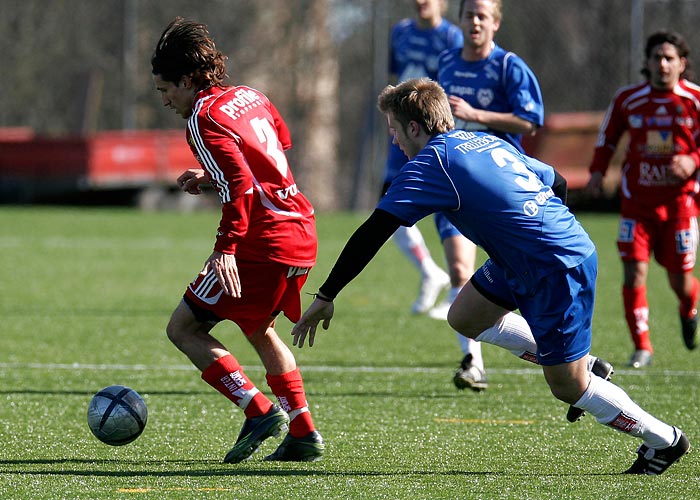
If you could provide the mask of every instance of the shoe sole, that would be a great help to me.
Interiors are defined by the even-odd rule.
[[[321,461],[325,447],[322,448],[314,447],[314,449],[307,452],[303,454],[296,454],[291,457],[275,457],[274,453],[264,458],[265,461],[283,461],[288,462],[292,461],[297,462],[312,462]]]
[[[457,389],[462,390],[466,389],[470,389],[476,392],[480,392],[488,388],[488,383],[486,382],[467,381],[459,377],[454,377],[453,382]]]
[[[257,450],[264,440],[270,437],[278,437],[288,429],[288,419],[281,411],[271,416],[269,420],[274,420],[271,424],[257,432],[253,432],[248,436],[235,444],[233,448],[229,451],[224,459],[224,463],[229,463],[233,464],[238,463],[247,459]],[[267,421],[263,421],[258,427],[262,426]]]
[[[271,461],[315,462],[321,460],[325,449],[325,445],[321,436],[317,431],[313,431],[310,434],[301,438],[295,438],[288,434],[287,436],[273,453],[265,457],[264,460]]]

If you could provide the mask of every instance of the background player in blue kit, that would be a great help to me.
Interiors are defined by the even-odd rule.
[[[661,474],[691,448],[688,438],[679,428],[666,424],[639,407],[620,387],[590,372],[591,328],[597,270],[596,247],[575,217],[553,192],[553,168],[523,154],[506,141],[488,133],[453,130],[454,123],[446,93],[438,84],[424,78],[386,87],[379,97],[379,108],[387,117],[390,133],[411,160],[403,167],[371,216],[352,235],[314,301],[293,329],[294,344],[302,347],[307,336],[312,346],[319,321],[327,330],[334,312],[333,298],[359,274],[399,225],[412,225],[429,214],[441,211],[459,231],[486,251],[490,258],[463,288],[448,313],[449,324],[463,335],[498,346],[540,364],[551,391],[556,398],[590,413],[598,422],[643,440],[634,463],[626,472],[634,474]],[[515,317],[525,321],[518,330],[502,328],[503,322]],[[522,316],[512,313],[517,307]]]
[[[494,40],[502,19],[502,0],[461,0],[459,11],[459,23],[465,43],[462,48],[449,49],[441,54],[438,64],[438,81],[447,93],[457,129],[487,131],[506,140],[522,152],[520,141],[522,134],[532,134],[544,123],[544,109],[540,87],[535,75],[521,58],[497,45]],[[452,287],[445,302],[432,309],[428,314],[435,319],[445,319],[452,302],[473,273],[476,265],[476,246],[468,240],[441,214],[436,214],[435,219],[448,262]],[[459,369],[454,373],[453,381],[458,388],[485,389],[487,384],[480,344],[458,334],[463,357]]]
[[[391,30],[389,72],[394,83],[413,78],[428,77],[436,81],[439,54],[445,50],[462,46],[462,33],[459,28],[442,17],[447,5],[446,0],[415,0],[416,16],[402,20],[393,26]],[[418,296],[412,306],[412,312],[418,314],[427,313],[435,303],[440,293],[450,285],[450,278],[434,261],[418,227],[399,227],[393,238],[396,244],[421,273],[421,282]],[[381,194],[384,193],[393,179],[408,159],[399,147],[390,142],[387,156]]]

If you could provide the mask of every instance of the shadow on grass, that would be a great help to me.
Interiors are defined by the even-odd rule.
[[[506,474],[506,472],[490,471],[465,471],[461,470],[439,471],[416,470],[410,471],[362,471],[344,470],[330,471],[307,468],[303,469],[263,470],[259,466],[229,465],[213,460],[194,461],[190,460],[146,461],[68,459],[38,459],[36,460],[0,460],[0,473],[7,474],[46,476],[84,476],[107,477],[197,477],[220,476],[353,476],[429,476],[433,475],[450,476]],[[138,467],[139,470],[102,470],[101,466],[105,469],[120,467]],[[57,466],[60,470],[32,468],[33,466]],[[155,470],[159,465],[166,468],[180,467],[184,470]],[[17,466],[22,470],[2,470],[6,466]],[[81,465],[94,467],[89,470],[78,469]],[[197,467],[197,470],[183,469],[187,467]],[[73,464],[75,468],[64,468]],[[310,463],[308,467],[315,467]]]
[[[6,389],[0,390],[0,394],[13,395],[38,395],[45,396],[52,395],[56,396],[61,395],[67,395],[90,396],[95,395],[96,389],[82,390],[47,390],[25,389]],[[169,396],[188,396],[215,395],[217,394],[208,389],[198,390],[180,390],[158,391],[149,391],[139,389],[138,394],[150,396],[158,396],[162,395]]]
[[[422,400],[427,399],[455,399],[455,393],[451,390],[440,393],[420,393],[408,390],[402,391],[381,391],[343,392],[335,390],[330,392],[307,390],[306,393],[309,398],[393,398]],[[1,389],[0,395],[52,396],[91,396],[95,394],[95,389],[83,390],[66,390],[8,389]],[[216,397],[218,393],[206,388],[199,390],[172,390],[164,391],[160,390],[152,391],[139,388],[138,392],[143,396],[211,396]],[[480,397],[478,393],[473,397]]]

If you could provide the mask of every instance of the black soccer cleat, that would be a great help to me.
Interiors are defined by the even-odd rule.
[[[623,473],[628,474],[659,475],[661,474],[690,450],[690,443],[686,435],[679,429],[674,427],[677,436],[679,436],[674,445],[661,449],[650,448],[643,444],[637,450],[638,457],[629,469]]]
[[[263,441],[272,436],[277,437],[288,428],[289,418],[287,414],[280,408],[276,405],[274,405],[266,414],[256,417],[246,419],[236,442],[232,449],[228,452],[224,459],[224,463],[238,463],[250,457],[258,448]]]
[[[696,311],[694,316],[690,318],[680,318],[682,330],[682,334],[685,345],[689,350],[694,350],[700,343],[700,335],[698,332],[698,315]]]
[[[279,446],[275,452],[265,457],[265,461],[286,461],[313,462],[321,460],[325,449],[325,445],[321,436],[317,431],[314,431],[299,439],[288,434]]]
[[[591,369],[592,374],[606,380],[610,380],[614,372],[613,366],[608,362],[600,358],[596,357]],[[572,405],[568,409],[566,417],[569,422],[575,422],[582,418],[585,414],[584,410]]]

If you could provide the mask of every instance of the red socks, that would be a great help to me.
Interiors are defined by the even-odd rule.
[[[229,354],[213,362],[201,375],[202,379],[244,410],[247,419],[268,413],[273,404],[264,394],[260,392],[244,373],[242,368],[236,358]]]
[[[646,290],[646,286],[631,288],[623,286],[623,297],[625,316],[634,345],[636,350],[644,350],[654,352],[649,337],[648,315],[649,311]]]
[[[275,376],[270,375],[266,375],[267,382],[272,391],[277,397],[282,408],[288,413],[290,418],[289,433],[294,437],[303,437],[307,435],[315,429],[311,415],[308,408],[301,375],[297,367],[295,370]]]
[[[201,375],[202,379],[244,410],[246,418],[252,418],[267,413],[273,404],[264,394],[260,392],[244,373],[242,368],[234,356],[229,354],[213,362]],[[301,375],[298,368],[292,371],[276,376],[266,375],[267,382],[272,391],[276,395],[283,410],[288,413],[290,418],[289,433],[294,437],[304,437],[315,429],[307,404]]]

